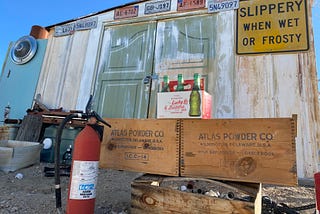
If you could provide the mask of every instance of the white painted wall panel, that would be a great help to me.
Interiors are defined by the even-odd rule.
[[[59,108],[61,97],[61,85],[64,81],[65,73],[65,64],[67,63],[68,59],[70,43],[72,42],[72,37],[50,37],[48,40],[48,45],[44,62],[38,84],[36,93],[40,93],[42,98],[42,102],[50,108]]]
[[[90,31],[85,31],[81,32],[76,32],[73,36],[72,44],[70,47],[70,52],[69,59],[65,66],[64,70],[66,74],[61,86],[62,89],[61,94],[60,106],[62,106],[67,109],[75,109],[79,96],[78,96],[80,89],[80,85],[82,77],[83,70],[83,66],[85,61],[85,57],[87,53],[88,39],[89,41]]]
[[[316,111],[317,94],[312,86],[316,83],[312,77],[312,71],[309,66],[305,64],[308,58],[307,54],[281,54],[271,55],[260,56],[239,56],[237,60],[237,68],[235,78],[235,117],[291,117],[293,113],[298,115],[298,135],[296,140],[298,177],[312,177],[317,168],[318,134],[316,119],[318,117]]]
[[[214,117],[221,118],[234,118],[234,74],[235,60],[234,37],[235,33],[234,31],[235,19],[235,15],[233,11],[227,11],[219,14],[216,19],[215,28],[218,33],[217,33],[215,41],[215,48],[213,56],[214,64],[209,66],[210,69],[209,74],[209,88],[208,86],[209,93],[213,95],[213,113]]]
[[[80,81],[79,91],[78,98],[76,106],[76,109],[80,109],[84,111],[90,95],[94,90],[94,86],[96,75],[97,68],[96,64],[98,60],[99,56],[98,54],[99,50],[99,43],[101,34],[101,30],[103,27],[103,23],[99,20],[104,20],[103,17],[105,16],[102,16],[98,18],[98,23],[97,28],[90,30],[88,38],[88,43],[86,52],[84,56],[84,62],[82,70],[82,75]]]
[[[42,102],[50,108],[58,108],[62,107],[66,110],[75,109],[78,98],[78,94],[82,75],[82,69],[87,46],[87,42],[89,37],[89,33],[85,31],[83,32],[77,32],[71,36],[57,37],[51,37],[49,40],[47,53],[38,86],[37,93],[40,93],[42,98]]]

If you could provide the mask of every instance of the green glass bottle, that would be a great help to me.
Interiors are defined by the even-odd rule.
[[[168,75],[164,75],[163,78],[163,83],[161,92],[170,92],[169,83],[169,76]]]
[[[184,91],[184,82],[183,75],[182,74],[178,74],[178,82],[177,86],[176,91]]]
[[[194,82],[192,90],[190,94],[189,103],[189,116],[192,117],[197,117],[201,115],[201,107],[200,109],[201,103],[201,98],[199,90],[200,90],[200,75],[197,73],[195,73],[194,76]]]

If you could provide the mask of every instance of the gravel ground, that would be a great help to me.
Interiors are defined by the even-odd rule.
[[[0,214],[21,213],[33,214],[56,213],[55,202],[54,177],[45,177],[43,171],[45,166],[53,166],[52,164],[40,163],[27,168],[22,169],[9,173],[0,172],[0,187],[1,191],[0,204]],[[100,169],[98,179],[98,186],[95,207],[95,213],[100,214],[121,214],[130,213],[131,189],[131,182],[136,178],[142,175],[142,173],[123,171]],[[294,208],[309,205],[314,205],[315,199],[314,188],[301,186],[297,187],[285,187],[281,186],[263,185],[264,204],[263,213],[287,213],[285,212],[279,212],[279,208],[286,208],[286,204],[290,208]],[[62,207],[66,207],[66,200],[69,177],[61,176],[62,194]],[[314,213],[315,208],[304,210],[296,210],[295,213]],[[15,178],[19,172],[24,176],[21,179]]]
[[[0,204],[0,214],[19,213],[35,214],[56,213],[55,203],[55,193],[54,184],[55,182],[53,177],[45,177],[43,171],[45,166],[53,167],[53,164],[40,163],[27,168],[22,169],[7,174],[3,172],[0,172],[0,187],[1,191]],[[131,181],[142,174],[133,172],[110,170],[100,169],[98,177],[98,186],[95,207],[95,213],[99,214],[106,213],[129,213],[131,196],[130,193],[131,186]],[[61,183],[62,207],[65,208],[66,204],[67,192],[69,177],[65,176],[61,176]],[[21,179],[15,178],[20,172],[24,177]]]

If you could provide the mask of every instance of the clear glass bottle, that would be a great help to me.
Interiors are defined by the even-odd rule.
[[[194,75],[194,82],[192,90],[190,94],[189,103],[189,116],[192,117],[197,117],[201,115],[201,98],[199,90],[200,90],[200,74],[196,73]]]
[[[9,117],[11,108],[9,104],[8,102],[8,104],[4,109],[4,120],[9,119],[10,115]]]
[[[163,78],[162,88],[161,92],[170,92],[169,84],[170,80],[169,82],[169,76],[168,75],[164,75]]]
[[[184,82],[183,75],[182,74],[178,74],[178,82],[177,86],[176,91],[184,91]]]

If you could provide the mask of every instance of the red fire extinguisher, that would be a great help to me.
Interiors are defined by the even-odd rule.
[[[99,165],[100,149],[103,133],[103,127],[97,123],[100,122],[110,127],[112,127],[107,123],[95,112],[91,110],[92,94],[86,107],[86,113],[82,114],[72,114],[66,117],[61,123],[57,132],[55,152],[55,179],[56,201],[56,207],[59,214],[61,211],[61,196],[59,156],[60,158],[60,146],[62,131],[66,123],[75,118],[80,118],[87,119],[88,122],[82,131],[77,136],[75,139],[72,157],[72,165],[71,170],[67,203],[66,214],[92,214],[94,213],[96,189]]]

